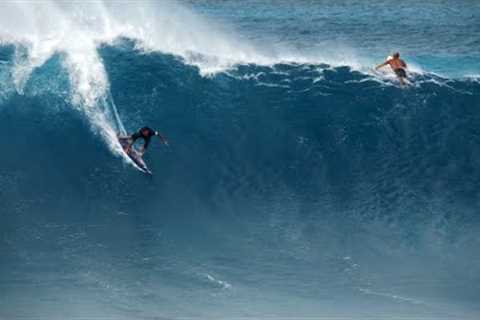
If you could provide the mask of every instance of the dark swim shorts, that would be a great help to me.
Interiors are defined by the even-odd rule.
[[[406,78],[407,76],[405,70],[402,68],[398,68],[394,70],[395,74],[399,77],[402,78]]]

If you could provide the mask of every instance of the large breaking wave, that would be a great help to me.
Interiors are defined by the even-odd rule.
[[[169,25],[181,16],[199,20],[183,8],[171,5],[168,17],[151,4],[137,8],[122,20],[120,7],[101,5],[72,10],[51,2],[48,7],[53,19],[38,21],[46,7],[24,7],[21,3],[12,6],[2,21],[3,32],[13,23],[7,19],[17,12],[34,20],[20,31],[4,32],[0,56],[0,145],[4,151],[0,160],[1,240],[0,285],[5,296],[0,302],[1,316],[114,316],[120,318],[164,317],[341,316],[352,317],[407,316],[475,318],[479,311],[477,304],[480,275],[478,199],[480,172],[480,84],[474,79],[448,79],[425,73],[415,74],[409,87],[400,89],[392,78],[365,73],[361,68],[267,56],[247,46],[237,49],[226,36],[219,35],[208,49],[203,48],[207,25],[200,21],[190,30]],[[132,131],[146,123],[169,136],[172,147],[164,150],[154,142],[146,157],[155,175],[150,180],[120,159],[114,136],[119,131]],[[140,29],[135,17],[150,22],[152,29]]]

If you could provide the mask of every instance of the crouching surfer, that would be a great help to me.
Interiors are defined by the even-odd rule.
[[[407,75],[406,73],[407,65],[404,60],[400,59],[400,54],[397,52],[390,57],[388,57],[386,61],[375,68],[376,70],[387,65],[389,65],[392,69],[398,78],[402,86],[406,84]]]
[[[145,126],[129,136],[125,137],[118,137],[122,140],[125,139],[128,143],[122,144],[125,152],[129,155],[130,150],[134,144],[138,139],[144,139],[144,144],[139,151],[140,155],[143,156],[147,149],[149,145],[150,141],[153,136],[159,136],[163,144],[168,146],[168,142],[166,138],[157,131]]]

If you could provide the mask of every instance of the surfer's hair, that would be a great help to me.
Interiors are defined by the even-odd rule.
[[[393,59],[394,57],[395,59],[400,57],[400,54],[397,52],[396,51],[393,55]]]

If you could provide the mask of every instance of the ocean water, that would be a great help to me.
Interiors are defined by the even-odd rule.
[[[480,315],[480,84],[480,3],[473,1],[189,1],[148,2],[7,2],[0,4],[0,210],[0,319],[478,319]],[[123,155],[115,134],[132,132],[145,124],[168,136],[169,148],[153,140],[145,158],[154,176],[145,176]],[[373,67],[398,50],[409,66],[410,85],[402,88],[388,69],[373,72]]]

